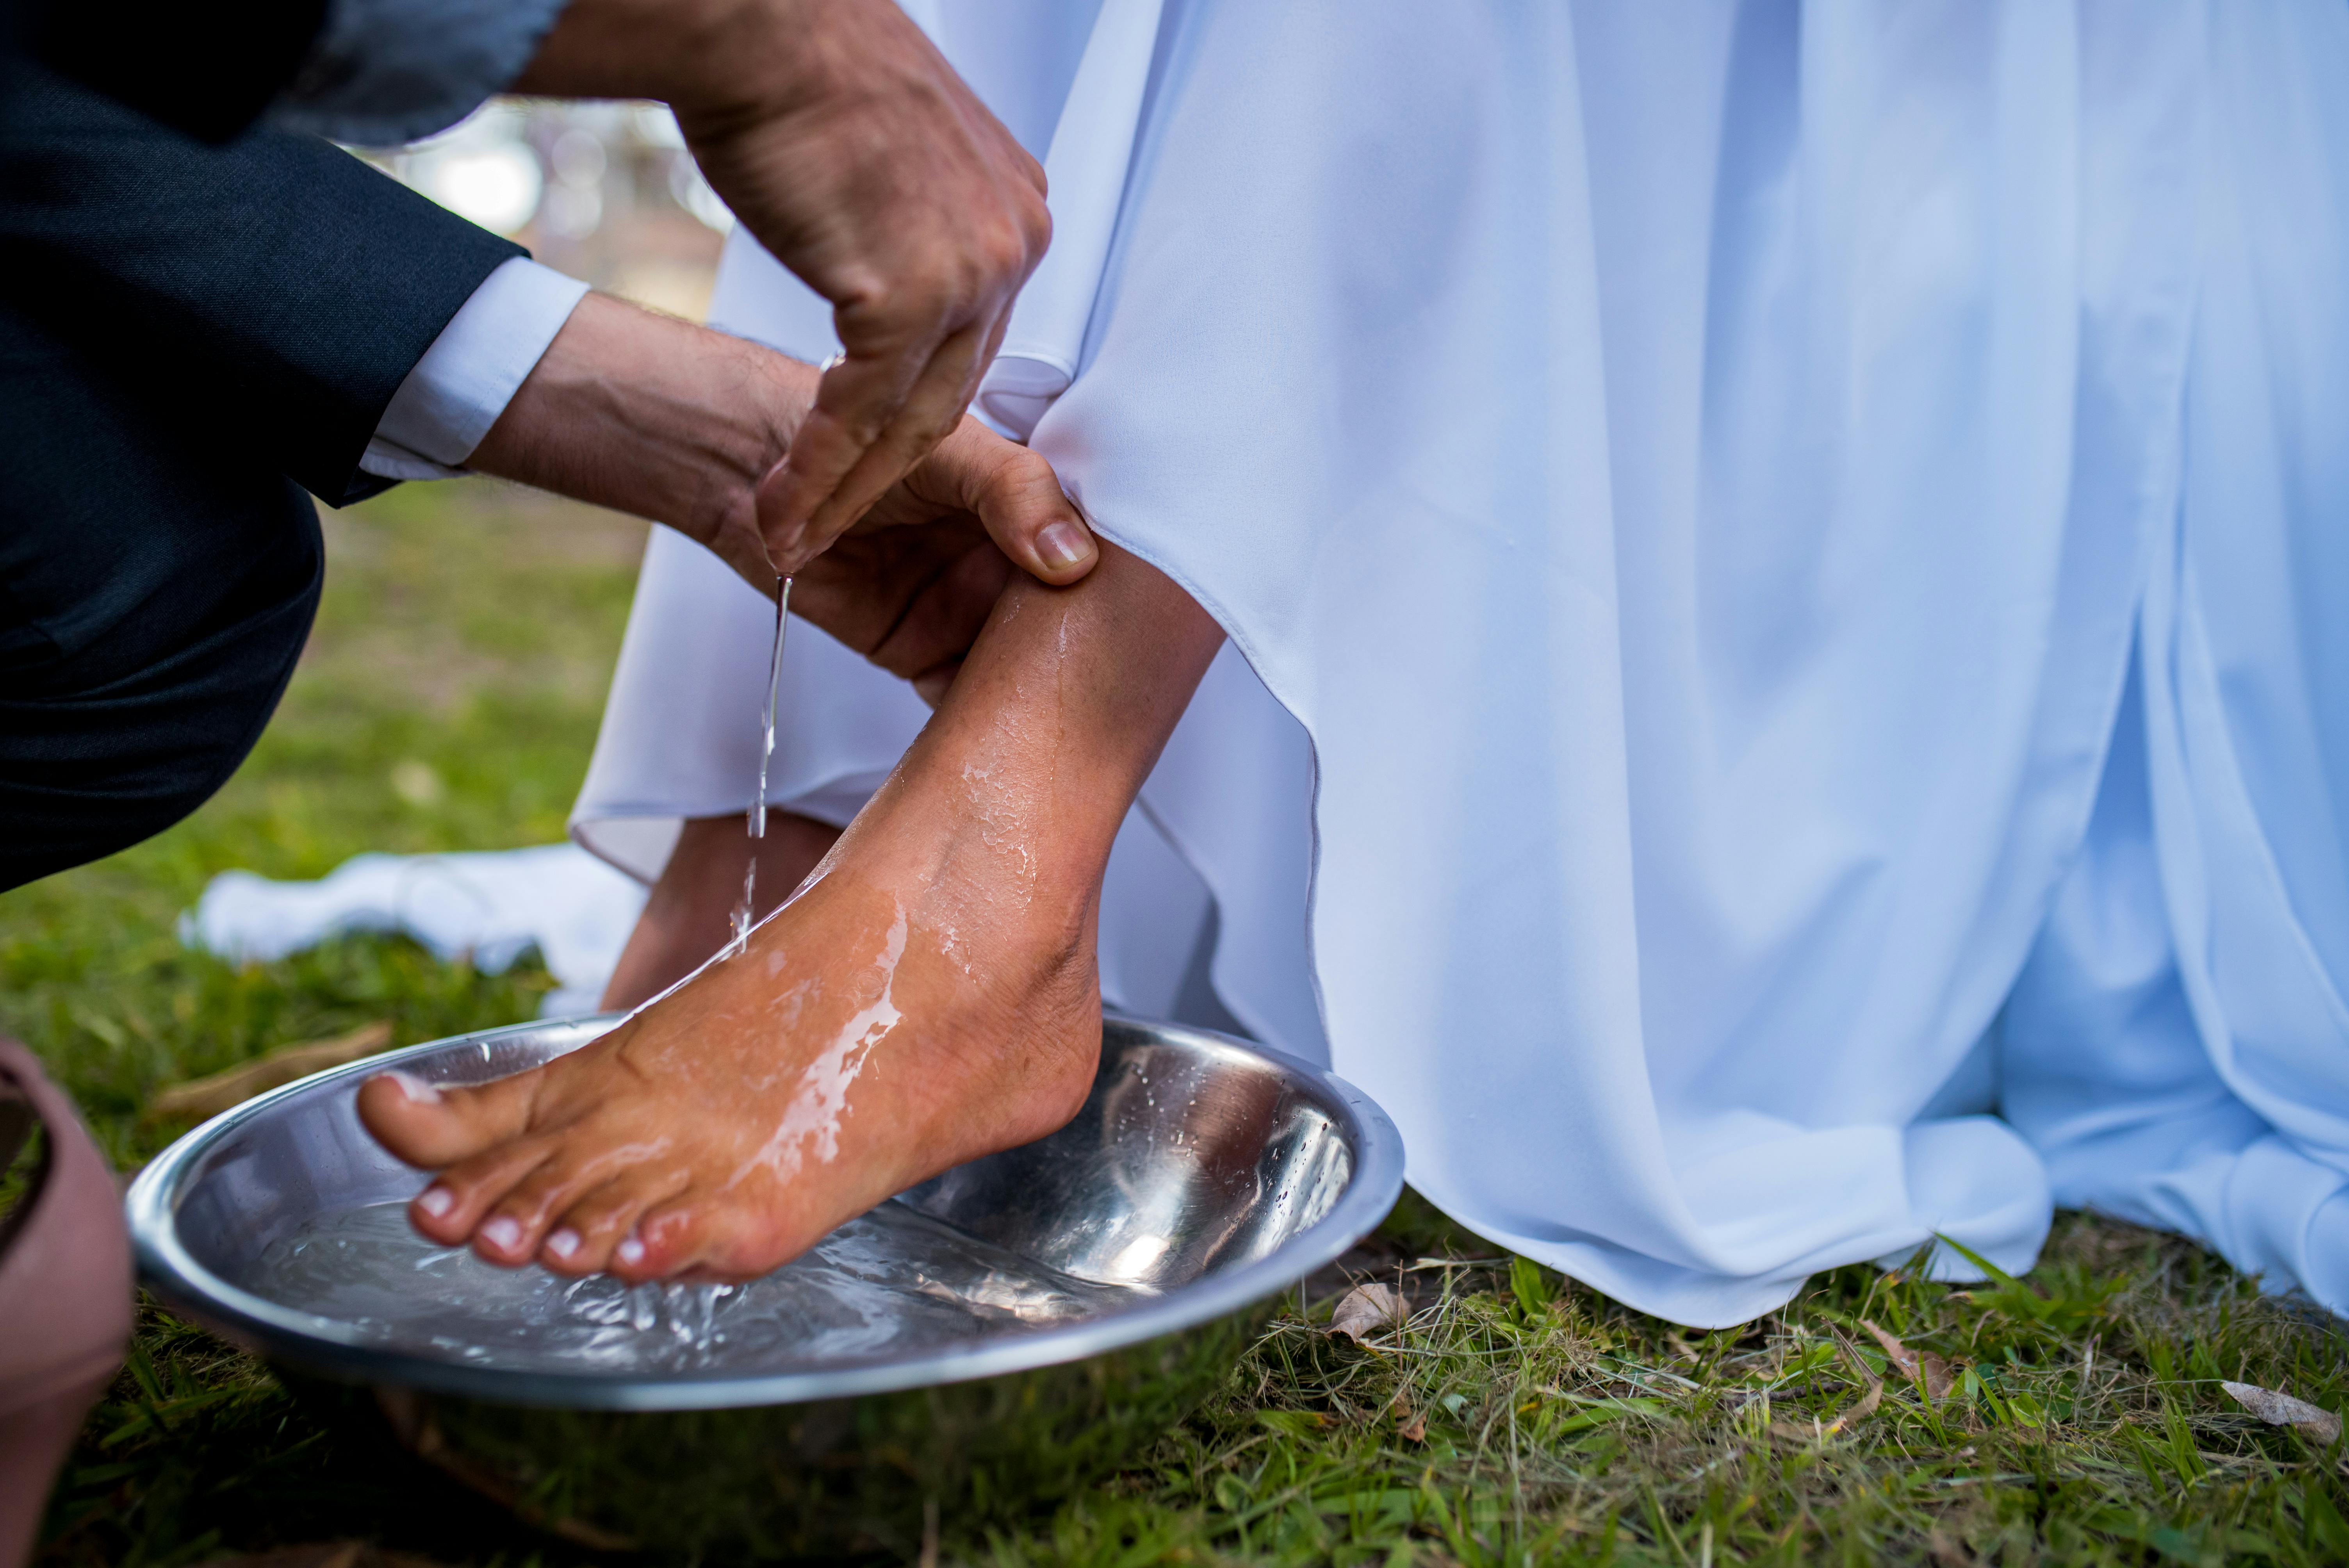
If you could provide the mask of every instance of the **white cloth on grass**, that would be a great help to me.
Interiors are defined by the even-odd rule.
[[[468,960],[483,974],[499,975],[533,949],[559,984],[542,1002],[543,1016],[592,1014],[646,899],[641,884],[573,844],[557,844],[503,851],[414,855],[361,854],[316,882],[278,882],[240,870],[217,874],[180,923],[182,942],[239,962],[271,962],[341,935],[362,933],[406,934],[445,961]]]
[[[947,52],[1032,147],[1131,146],[1115,178],[1053,180],[1056,224],[1087,232],[1113,203],[1113,236],[1096,277],[1059,270],[1023,317],[1086,320],[1079,364],[1031,436],[1100,529],[1182,581],[1233,635],[1128,824],[1103,909],[1104,987],[1137,1006],[1125,954],[1185,952],[1209,930],[1215,993],[1267,1040],[1328,1057],[1394,1114],[1420,1190],[1478,1233],[1682,1322],[1731,1324],[1780,1305],[1811,1271],[1953,1237],[2010,1269],[2030,1263],[2058,1201],[2180,1228],[2269,1282],[2349,1309],[2349,8],[2050,0],[1471,6],[1166,0],[1132,124],[1060,122],[1040,104],[1123,101],[1066,84],[1091,8],[969,1],[930,17]],[[657,530],[575,833],[639,871],[657,867],[676,819],[746,800],[765,630],[757,596]],[[783,799],[837,820],[878,779],[921,717],[902,689],[804,631],[792,650]],[[725,325],[814,357],[830,350],[827,317],[738,232],[713,306]],[[1020,68],[1012,15],[1051,41]]]

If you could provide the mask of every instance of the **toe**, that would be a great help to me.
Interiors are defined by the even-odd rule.
[[[488,1207],[471,1235],[476,1253],[486,1260],[515,1267],[537,1256],[556,1217],[571,1207],[581,1195],[595,1189],[609,1174],[609,1161],[582,1156],[577,1150],[566,1147],[550,1156],[520,1178]]]
[[[637,1222],[635,1233],[644,1250],[642,1262],[624,1268],[625,1259],[616,1259],[614,1272],[644,1278],[669,1278],[687,1274],[734,1281],[755,1279],[801,1253],[822,1235],[800,1235],[799,1230],[738,1201],[719,1202],[694,1190],[652,1207]]]
[[[492,1209],[556,1151],[553,1139],[546,1137],[515,1139],[486,1153],[460,1162],[442,1171],[409,1206],[409,1220],[420,1233],[446,1245],[460,1245],[474,1236]],[[493,1240],[482,1255],[495,1261],[506,1261]]]
[[[363,1124],[386,1148],[407,1163],[423,1169],[442,1169],[517,1137],[528,1128],[533,1105],[545,1076],[543,1068],[474,1088],[432,1086],[405,1071],[386,1071],[368,1079],[359,1089],[357,1107]]]
[[[610,1272],[633,1283],[672,1278],[703,1265],[705,1250],[713,1233],[715,1206],[705,1193],[690,1188],[648,1207],[637,1219],[629,1233],[615,1250]]]
[[[682,1172],[639,1170],[624,1174],[590,1190],[569,1206],[547,1234],[539,1254],[542,1263],[554,1272],[579,1276],[608,1270],[633,1279],[654,1277],[640,1272],[645,1250],[633,1233],[645,1211],[683,1191],[687,1181]],[[626,1245],[627,1256],[616,1256]]]

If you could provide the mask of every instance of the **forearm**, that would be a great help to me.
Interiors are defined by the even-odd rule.
[[[563,97],[649,97],[671,103],[682,118],[771,109],[811,67],[803,53],[812,29],[797,15],[801,0],[571,0],[510,91]]]
[[[670,525],[712,549],[756,584],[773,580],[755,525],[755,486],[778,460],[813,397],[815,369],[742,340],[591,293],[580,304],[468,461],[470,468]]]
[[[759,491],[804,424],[817,381],[814,368],[758,345],[591,294],[583,299],[467,460],[469,468],[668,524],[713,551],[761,593],[772,593],[775,575],[758,526]],[[875,507],[860,528],[804,567],[793,610],[895,674],[944,678],[982,625],[1012,565],[1054,583],[1083,576],[1095,561],[1091,537],[1044,459],[969,420]]]

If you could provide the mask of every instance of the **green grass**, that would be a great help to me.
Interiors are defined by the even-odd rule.
[[[1964,1291],[1860,1267],[1816,1277],[1796,1304],[1741,1330],[1692,1333],[1628,1312],[1521,1260],[1417,1268],[1434,1295],[1404,1329],[1359,1350],[1292,1316],[1278,1324],[1219,1406],[1164,1446],[1156,1475],[1128,1479],[1122,1496],[1065,1510],[1033,1539],[991,1542],[997,1562],[1160,1561],[1174,1553],[1288,1562],[1625,1563],[2338,1563],[2349,1560],[2339,1454],[2242,1416],[2217,1388],[2222,1377],[2290,1387],[2337,1409],[2344,1389],[2338,1338],[2176,1240],[2067,1216],[2031,1279]],[[1958,1387],[1936,1401],[1891,1374],[1861,1318],[1964,1367]],[[1441,1234],[1423,1213],[1389,1228]]]
[[[138,1127],[137,1111],[158,1083],[218,1070],[264,1050],[389,1017],[400,1044],[533,1016],[550,979],[533,964],[492,980],[399,941],[347,940],[279,964],[238,967],[181,947],[174,923],[214,872],[241,866],[279,878],[316,878],[357,851],[492,849],[557,841],[585,767],[641,551],[643,525],[485,483],[404,488],[327,521],[329,567],[316,632],[277,718],[228,788],[183,824],[120,855],[0,896],[0,1025],[26,1041],[73,1091],[118,1165],[136,1165],[177,1130]]]
[[[2186,1243],[2069,1216],[2029,1279],[1961,1291],[1857,1266],[1818,1277],[1789,1308],[1741,1330],[1696,1334],[1635,1315],[1484,1246],[1409,1197],[1380,1238],[1384,1278],[1405,1284],[1418,1307],[1409,1325],[1361,1347],[1327,1335],[1328,1300],[1285,1311],[1214,1400],[1130,1471],[1006,1534],[943,1524],[942,1559],[995,1564],[1423,1563],[2349,1563],[2343,1456],[2240,1413],[2217,1387],[2238,1378],[2349,1410],[2349,1375],[2333,1323],[2270,1298]],[[383,1017],[403,1043],[532,1016],[548,979],[532,965],[490,979],[395,941],[348,941],[278,964],[240,968],[180,948],[172,923],[214,872],[234,866],[307,878],[361,851],[493,848],[554,840],[583,769],[633,576],[640,527],[489,486],[410,487],[330,521],[329,587],[316,637],[275,727],[222,797],[152,844],[0,898],[0,1024],[28,1040],[75,1093],[118,1163],[135,1165],[176,1130],[140,1124],[138,1111],[157,1085]],[[124,1374],[88,1426],[50,1514],[45,1563],[177,1565],[296,1542],[359,1537],[452,1563],[575,1563],[583,1553],[529,1532],[392,1449],[319,1427],[262,1366],[150,1306]],[[1937,1401],[1894,1376],[1862,1318],[1960,1367],[1958,1386]]]

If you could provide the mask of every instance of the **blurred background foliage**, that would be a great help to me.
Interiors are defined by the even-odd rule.
[[[714,263],[733,218],[702,177],[667,106],[656,103],[501,98],[440,135],[399,150],[357,154],[474,222],[520,241],[541,261],[605,290],[695,321],[706,315]]]

